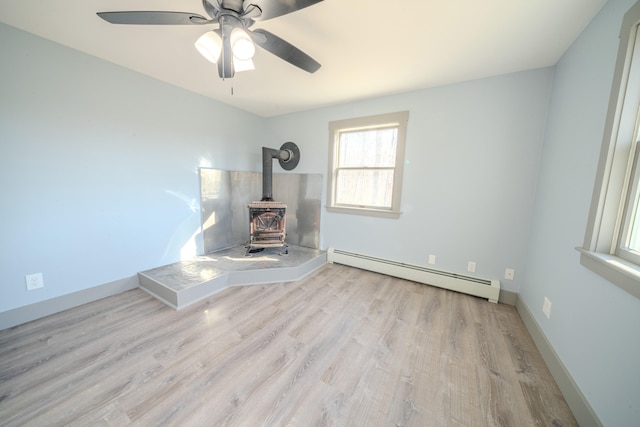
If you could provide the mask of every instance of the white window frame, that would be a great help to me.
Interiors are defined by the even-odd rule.
[[[633,180],[640,178],[634,171],[635,159],[637,150],[638,120],[640,109],[640,2],[637,2],[624,16],[620,36],[620,42],[605,127],[604,135],[593,194],[583,246],[576,248],[581,252],[580,260],[581,264],[640,299],[640,264],[636,263],[633,256],[628,256],[623,248],[627,228],[625,212],[635,204],[632,194],[635,187]]]
[[[327,196],[327,210],[331,212],[365,215],[392,218],[398,218],[400,213],[405,144],[409,111],[398,112],[348,119],[329,122],[329,162]],[[362,206],[342,205],[336,203],[335,198],[337,179],[337,160],[340,137],[340,133],[351,131],[372,129],[385,127],[397,127],[397,138],[392,195],[392,203],[390,209],[385,209]]]

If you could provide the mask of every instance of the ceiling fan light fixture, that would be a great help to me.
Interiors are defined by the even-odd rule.
[[[255,46],[249,35],[241,28],[237,27],[232,30],[230,37],[230,42],[233,54],[235,58],[241,61],[246,61],[252,59],[255,53]]]
[[[137,25],[193,25],[218,24],[217,29],[207,32],[198,38],[194,45],[201,55],[210,62],[217,64],[218,74],[222,79],[232,78],[236,71],[251,70],[255,68],[252,59],[255,53],[256,45],[296,67],[313,74],[320,68],[320,64],[308,55],[285,40],[263,29],[250,30],[255,21],[266,20],[289,14],[323,1],[322,0],[203,0],[202,4],[207,16],[186,12],[158,11],[127,11],[97,12],[99,17],[112,24]]]
[[[196,49],[198,50],[200,54],[208,60],[213,63],[217,62],[220,56],[222,49],[222,39],[220,35],[217,31],[213,30],[206,33],[199,37],[195,44]]]

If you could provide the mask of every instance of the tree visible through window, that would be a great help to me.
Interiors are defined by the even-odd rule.
[[[340,121],[330,123],[330,184],[328,209],[333,210],[349,210],[360,213],[389,216],[398,216],[399,210],[402,175],[402,166],[404,159],[404,142],[408,112],[402,112]]]

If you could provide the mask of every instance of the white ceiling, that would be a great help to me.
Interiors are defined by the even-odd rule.
[[[218,76],[216,66],[205,60],[194,48],[194,41],[210,27],[204,26],[130,26],[109,24],[95,15],[98,11],[156,10],[194,12],[207,16],[199,0],[0,0],[0,21],[15,27],[252,113],[266,117],[362,99],[554,65],[607,0],[327,0],[291,14],[256,23],[251,29],[263,28],[292,43],[322,64],[319,71],[310,75],[259,48],[254,59],[256,69],[222,81]]]

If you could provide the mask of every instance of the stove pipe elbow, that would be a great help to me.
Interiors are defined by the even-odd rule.
[[[299,161],[299,150],[296,144],[292,142],[286,142],[279,150],[265,147],[262,147],[262,163],[263,195],[261,201],[273,201],[272,184],[272,159],[278,159],[281,166],[286,170],[291,170],[296,167]]]

